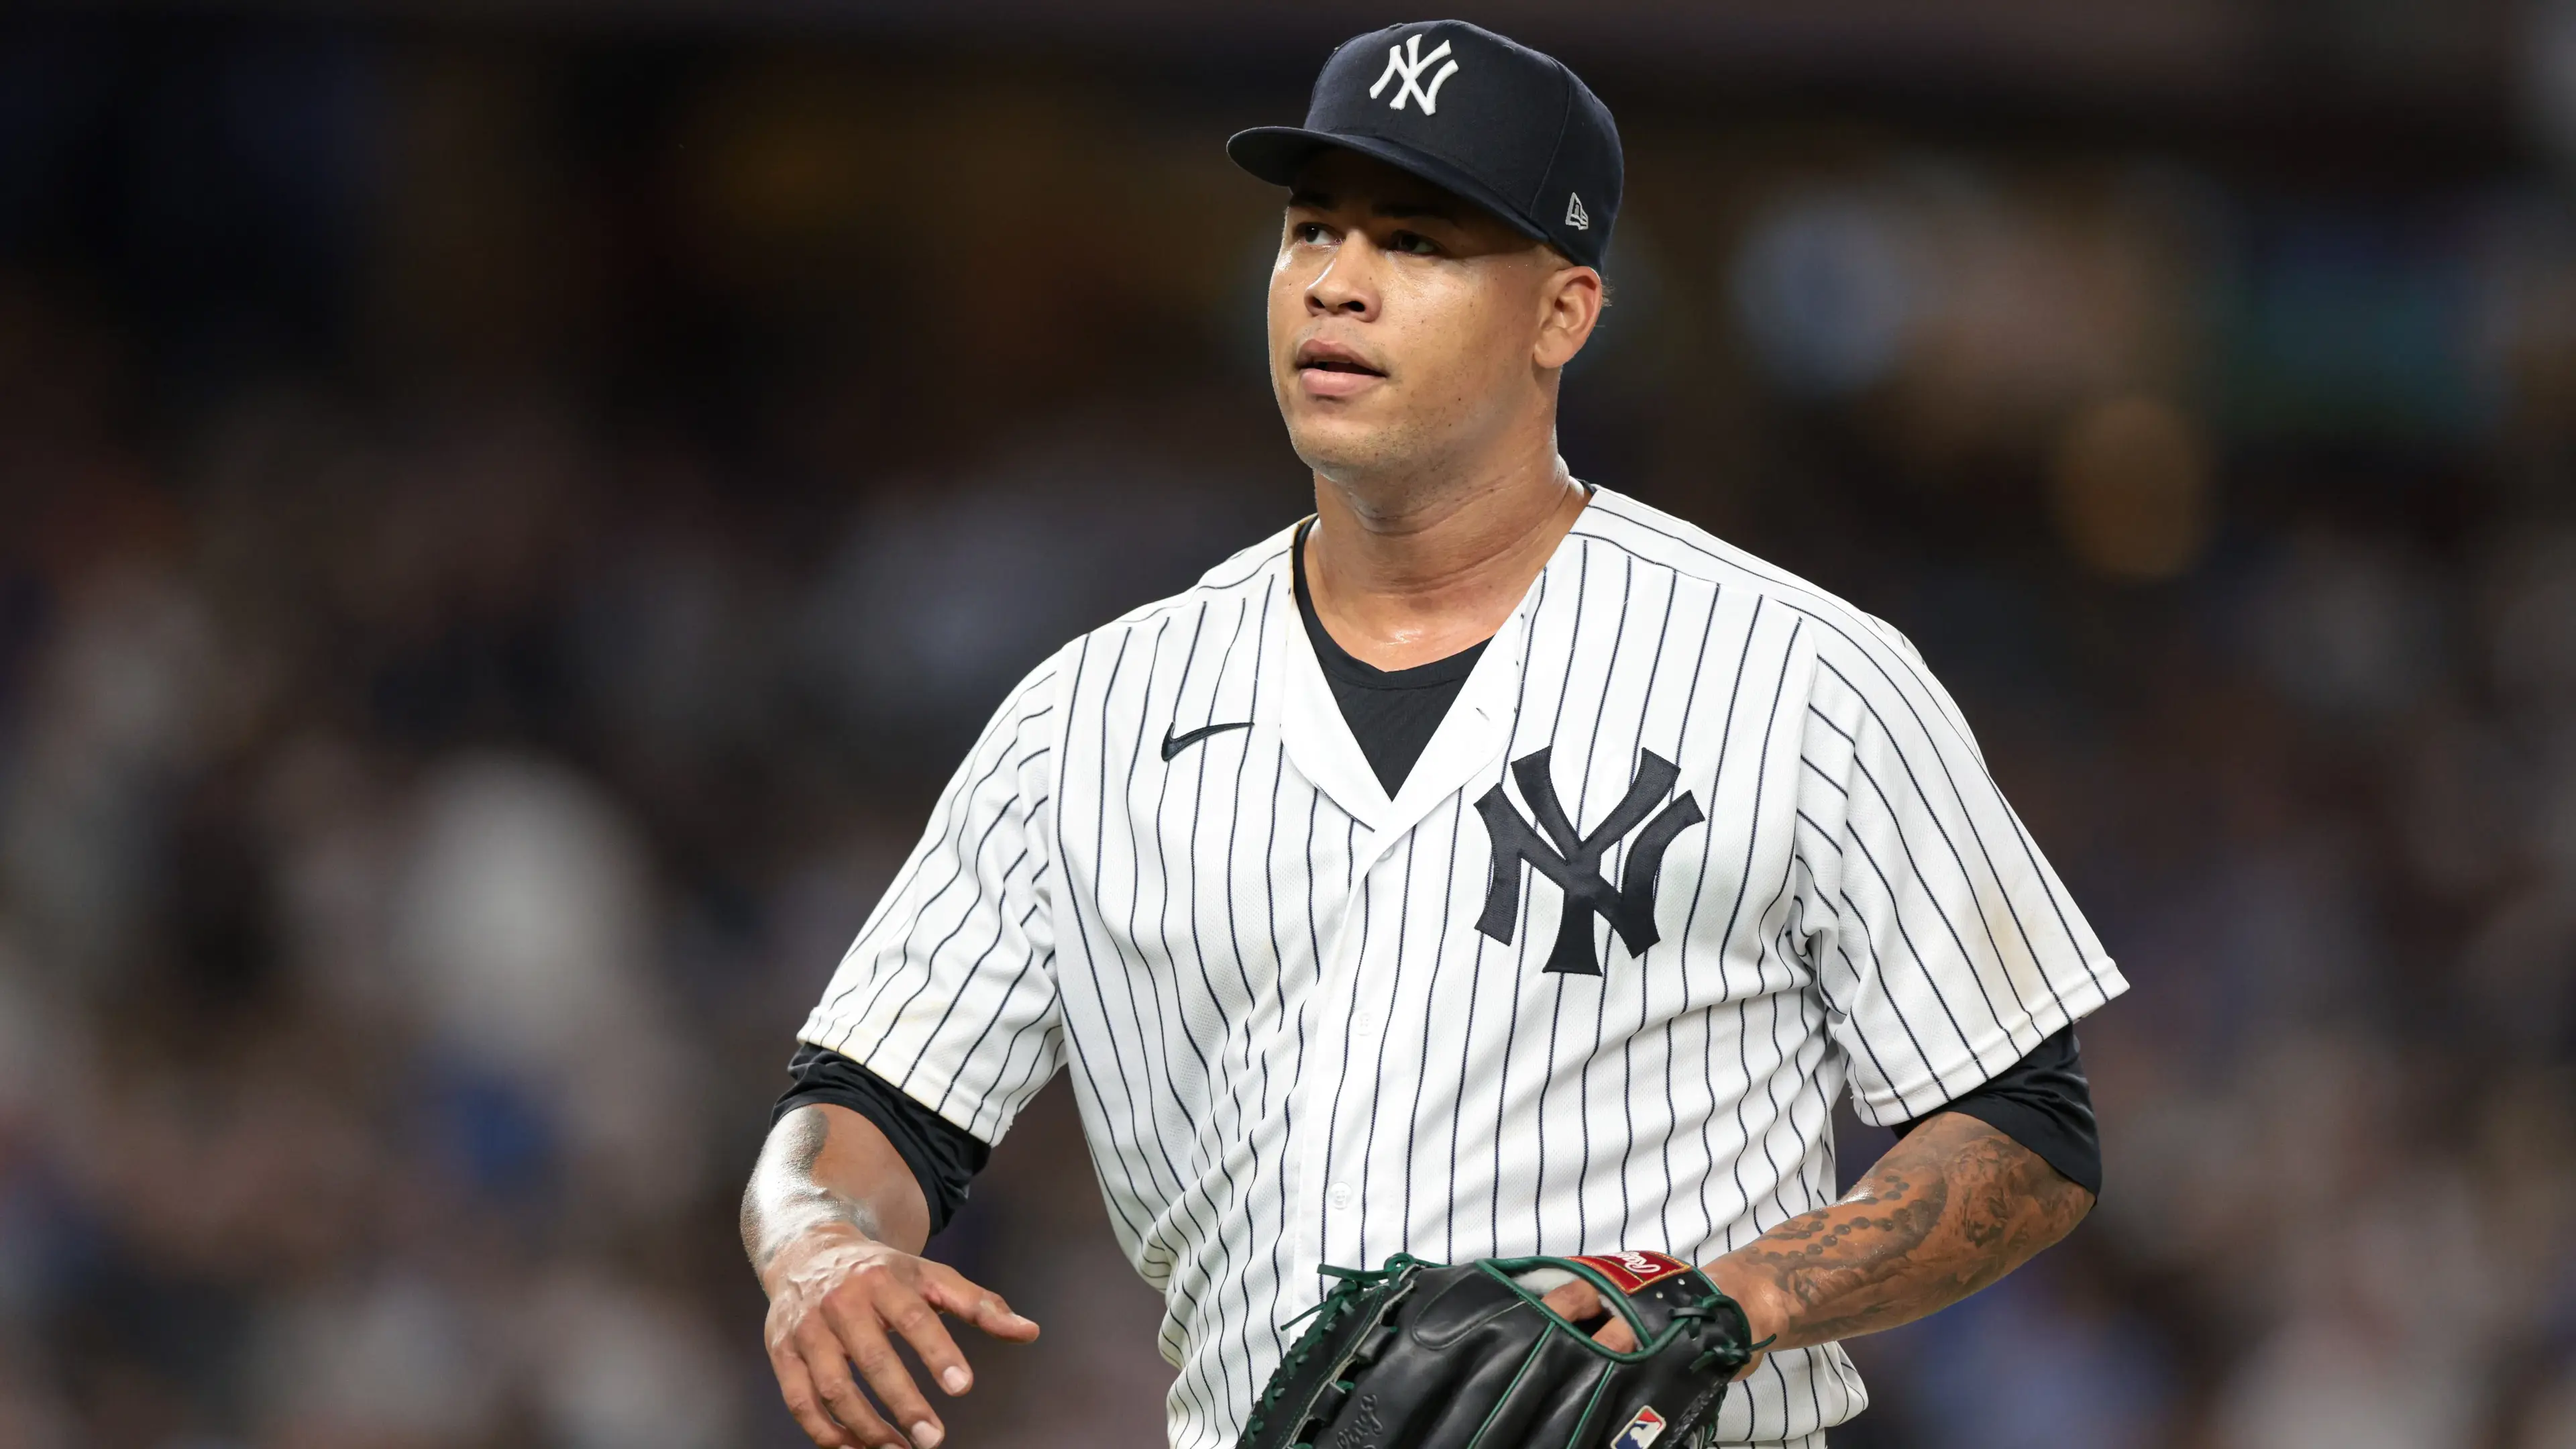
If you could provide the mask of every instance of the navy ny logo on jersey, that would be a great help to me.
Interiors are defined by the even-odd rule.
[[[1663,854],[1681,831],[1705,818],[1689,791],[1655,811],[1680,775],[1676,764],[1643,750],[1637,772],[1623,799],[1591,835],[1580,835],[1556,796],[1550,772],[1550,747],[1513,761],[1512,772],[1536,821],[1525,820],[1508,800],[1499,781],[1475,805],[1494,847],[1489,889],[1475,929],[1503,945],[1513,941],[1524,862],[1558,886],[1565,896],[1558,933],[1544,971],[1603,975],[1594,942],[1594,916],[1605,916],[1632,956],[1640,956],[1660,939],[1653,916]],[[1599,873],[1607,849],[1636,830],[1616,888]]]

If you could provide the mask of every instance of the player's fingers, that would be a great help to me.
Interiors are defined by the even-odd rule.
[[[971,1369],[945,1327],[937,1310],[922,1297],[906,1295],[899,1301],[879,1305],[880,1316],[909,1343],[935,1381],[951,1396],[965,1392],[972,1384]]]
[[[902,1449],[906,1440],[875,1413],[849,1372],[846,1349],[830,1327],[816,1318],[809,1318],[795,1345],[815,1389],[829,1414],[845,1429],[848,1441],[865,1449]]]
[[[1542,1302],[1560,1317],[1570,1322],[1580,1322],[1596,1316],[1604,1310],[1599,1296],[1590,1284],[1578,1280],[1560,1285],[1543,1296]]]
[[[944,1439],[944,1429],[876,1317],[888,1306],[848,1305],[837,1299],[826,1302],[826,1310],[833,1328],[864,1381],[884,1407],[888,1418],[902,1429],[916,1449],[934,1449]]]
[[[820,1449],[851,1449],[855,1443],[825,1409],[800,1354],[791,1346],[772,1351],[772,1362],[784,1403],[797,1424]]]
[[[1593,1335],[1594,1341],[1615,1352],[1633,1352],[1637,1346],[1635,1334],[1624,1318],[1614,1314],[1606,1325]]]
[[[978,1285],[944,1264],[929,1264],[931,1271],[925,1275],[925,1289],[934,1307],[964,1319],[990,1335],[1022,1343],[1038,1338],[1040,1330],[1035,1322],[1015,1312],[999,1294]]]

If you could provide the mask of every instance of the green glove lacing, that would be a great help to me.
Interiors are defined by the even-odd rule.
[[[1405,1253],[1396,1253],[1378,1270],[1319,1265],[1318,1272],[1339,1282],[1318,1304],[1280,1325],[1283,1331],[1313,1318],[1315,1322],[1295,1341],[1245,1426],[1245,1434],[1258,1434],[1284,1389],[1284,1382],[1318,1344],[1328,1339],[1335,1326],[1370,1292],[1412,1268],[1440,1266]],[[1708,1322],[1718,1317],[1721,1304],[1742,1310],[1717,1291],[1696,1302],[1672,1308],[1670,1315],[1696,1342]],[[1693,1359],[1688,1371],[1700,1373],[1733,1357],[1724,1345],[1709,1347]],[[1776,1335],[1748,1345],[1729,1369],[1737,1368],[1776,1341]],[[1346,1393],[1356,1391],[1356,1380],[1336,1379],[1333,1386]]]
[[[1288,1372],[1304,1362],[1308,1355],[1356,1305],[1358,1301],[1390,1279],[1410,1269],[1437,1265],[1405,1253],[1396,1253],[1379,1269],[1346,1268],[1327,1264],[1318,1266],[1318,1273],[1341,1281],[1315,1306],[1278,1326],[1285,1331],[1312,1317],[1316,1320],[1293,1344],[1245,1426],[1245,1434],[1258,1434],[1284,1388]],[[1356,1380],[1336,1379],[1333,1386],[1346,1393],[1356,1390]]]

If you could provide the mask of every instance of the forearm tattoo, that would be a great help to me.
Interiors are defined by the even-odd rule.
[[[1941,1114],[1898,1142],[1842,1201],[1783,1223],[1728,1257],[1743,1270],[1779,1288],[1793,1307],[1795,1321],[1781,1326],[1780,1348],[1803,1346],[1889,1329],[1935,1311],[1986,1287],[2071,1230],[2092,1206],[2092,1196],[2000,1131],[1962,1113]]]

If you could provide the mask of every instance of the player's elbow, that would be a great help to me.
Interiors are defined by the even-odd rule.
[[[2035,1154],[2026,1154],[2030,1160],[2023,1175],[2027,1184],[2023,1199],[2024,1238],[2032,1254],[2065,1239],[2089,1214],[2097,1202],[2097,1194]]]

